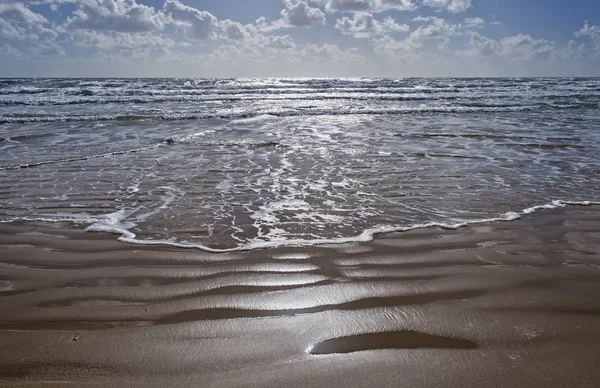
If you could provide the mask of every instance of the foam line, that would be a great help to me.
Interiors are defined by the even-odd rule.
[[[520,212],[509,212],[497,217],[450,224],[435,222],[430,222],[408,226],[397,226],[387,225],[370,228],[355,236],[326,239],[307,239],[289,240],[283,239],[267,241],[253,241],[233,248],[221,249],[211,248],[200,244],[182,243],[165,240],[145,240],[137,239],[135,234],[130,231],[130,224],[124,224],[124,213],[114,213],[103,218],[88,227],[86,231],[105,232],[121,235],[118,240],[132,244],[154,246],[167,246],[188,249],[197,249],[213,253],[224,253],[281,247],[285,246],[292,247],[300,247],[372,241],[376,235],[388,233],[399,232],[436,227],[452,230],[471,225],[503,221],[507,222],[519,219],[524,215],[533,213],[538,210],[563,208],[569,206],[583,206],[600,205],[600,202],[588,201],[572,201],[554,200],[549,203],[535,206],[524,209]]]
[[[522,106],[498,107],[469,107],[461,106],[413,107],[390,109],[355,109],[341,110],[324,109],[306,110],[284,109],[269,111],[226,112],[206,113],[184,112],[177,112],[168,114],[148,115],[102,115],[92,116],[88,115],[78,116],[50,116],[22,117],[0,116],[0,124],[33,123],[72,122],[97,121],[138,121],[150,119],[160,121],[174,121],[212,119],[237,119],[250,118],[265,114],[280,117],[306,117],[329,116],[360,115],[399,115],[422,114],[484,113],[491,112],[509,112],[532,111],[540,107],[532,105],[524,105]]]

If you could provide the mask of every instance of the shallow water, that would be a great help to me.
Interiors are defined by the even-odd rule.
[[[169,243],[211,249],[241,249],[277,245],[297,245],[370,239],[374,233],[439,223],[449,227],[489,219],[516,219],[523,210],[560,200],[570,202],[597,201],[600,184],[600,79],[228,79],[0,80],[0,221],[26,219],[76,222],[92,230],[118,233],[127,241],[141,243]]]

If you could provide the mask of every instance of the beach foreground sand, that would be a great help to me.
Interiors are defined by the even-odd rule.
[[[379,236],[371,243],[305,248],[287,248],[223,254],[130,245],[116,241],[114,236],[42,224],[0,225],[0,386],[36,386],[46,382],[52,386],[183,387],[598,387],[600,380],[600,208],[591,206],[537,212],[518,221],[476,225],[456,230],[427,229]]]

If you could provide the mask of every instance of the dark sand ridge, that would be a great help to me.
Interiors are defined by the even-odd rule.
[[[283,248],[224,254],[130,245],[116,241],[112,236],[45,224],[0,225],[0,386],[35,386],[42,382],[53,382],[52,386],[83,386],[322,387],[326,386],[443,387],[598,387],[600,377],[600,207],[570,207],[566,209],[539,212],[514,222],[497,222],[450,231],[433,228],[380,236],[371,243],[305,248]]]

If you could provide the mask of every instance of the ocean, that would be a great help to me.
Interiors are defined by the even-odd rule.
[[[472,223],[510,221],[540,209],[599,203],[600,183],[600,78],[384,79],[0,79],[0,222],[34,221],[64,223],[95,232],[107,232],[128,243],[185,247],[220,252],[279,246],[299,246],[371,240],[375,234],[433,226],[455,228]]]

